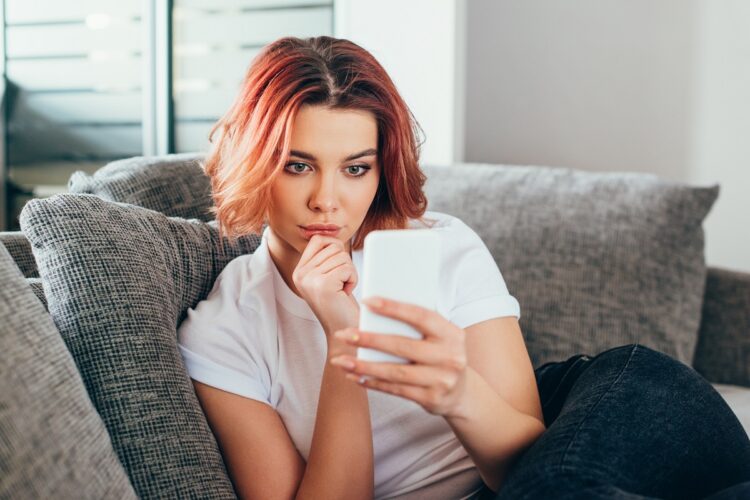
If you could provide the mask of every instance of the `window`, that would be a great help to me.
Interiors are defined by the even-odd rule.
[[[252,59],[265,44],[285,35],[308,37],[333,33],[333,1],[293,0],[81,0],[62,2],[55,0],[5,0],[2,24],[5,40],[3,54],[5,90],[3,96],[4,153],[0,167],[5,195],[0,190],[0,201],[7,213],[0,212],[0,230],[18,230],[17,216],[27,200],[66,191],[67,180],[75,170],[93,172],[110,161],[133,156],[208,150],[208,131],[230,104]]]
[[[333,33],[333,3],[311,0],[281,1],[175,0],[173,11],[174,41],[173,46],[173,85],[175,128],[175,148],[177,153],[204,150],[208,147],[208,133],[211,127],[230,105],[239,88],[241,81],[250,62],[264,45],[283,36],[308,37]]]

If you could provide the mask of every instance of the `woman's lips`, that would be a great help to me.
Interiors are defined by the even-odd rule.
[[[310,230],[300,227],[300,231],[303,237],[308,240],[315,234],[320,234],[325,236],[336,237],[339,233],[341,229],[335,230]]]

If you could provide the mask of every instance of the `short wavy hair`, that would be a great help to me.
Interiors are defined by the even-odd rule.
[[[428,204],[422,188],[427,178],[419,166],[421,128],[385,70],[368,51],[349,40],[320,36],[309,38],[284,37],[264,47],[249,66],[238,94],[230,108],[211,129],[209,139],[212,146],[203,163],[204,171],[210,179],[214,206],[210,208],[218,223],[220,236],[236,237],[250,233],[260,233],[270,208],[272,184],[284,167],[289,154],[293,120],[302,105],[322,105],[335,109],[352,109],[372,112],[376,119],[378,132],[378,161],[381,168],[378,189],[366,216],[352,241],[352,250],[363,248],[364,237],[375,229],[406,229],[409,217],[422,220]]]

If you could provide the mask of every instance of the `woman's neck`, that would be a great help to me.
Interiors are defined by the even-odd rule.
[[[301,255],[295,249],[279,238],[271,231],[269,231],[268,240],[268,250],[272,261],[284,281],[287,285],[297,296],[301,296],[294,283],[292,277],[293,271],[296,267]]]

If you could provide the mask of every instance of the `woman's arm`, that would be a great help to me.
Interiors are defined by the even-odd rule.
[[[219,445],[237,494],[242,499],[341,498],[371,499],[373,495],[373,476],[372,443],[368,401],[364,389],[346,381],[342,373],[326,363],[323,375],[315,429],[307,465],[294,445],[279,414],[268,404],[231,393],[194,380],[196,394]],[[330,341],[329,356],[351,352],[353,348]]]
[[[421,341],[397,335],[378,334],[349,328],[336,333],[351,345],[376,349],[412,360],[408,365],[357,360],[355,356],[345,355],[341,357],[355,362],[347,378],[359,381],[361,374],[370,377],[359,382],[367,387],[413,400],[430,413],[444,417],[472,458],[487,486],[498,492],[507,469],[519,455],[533,443],[545,430],[535,375],[515,317],[495,318],[462,329],[434,311],[411,304],[383,299],[381,306],[369,297],[362,302],[376,312],[408,323],[423,334]]]
[[[359,320],[359,305],[351,293],[357,282],[356,270],[342,241],[332,237],[314,234],[305,248],[292,274],[293,283],[321,323],[327,341],[327,361],[324,367],[319,396],[315,423],[307,465],[296,498],[313,499],[372,499],[374,490],[374,463],[369,404],[366,390],[349,383],[342,372],[328,362],[334,357],[342,355],[356,355],[356,347],[351,346],[334,337],[334,333],[341,329],[357,325]]]
[[[498,492],[508,469],[520,454],[533,444],[543,433],[546,429],[543,423],[536,418],[517,410],[493,389],[472,367],[467,367],[466,392],[467,407],[463,411],[463,415],[446,417],[447,421],[477,467],[484,482],[493,491]]]
[[[296,498],[325,499],[372,499],[374,491],[374,464],[370,413],[366,389],[346,380],[344,372],[327,362],[323,374],[313,436],[307,465]],[[356,356],[356,348],[334,338],[333,333],[338,328],[330,326],[331,332],[325,331],[328,342],[328,360],[342,354]]]
[[[518,321],[514,316],[491,319],[466,327],[467,386],[464,406],[458,410],[460,416],[445,418],[477,466],[486,484],[494,491],[498,491],[508,466],[545,431],[545,427],[536,378]]]

